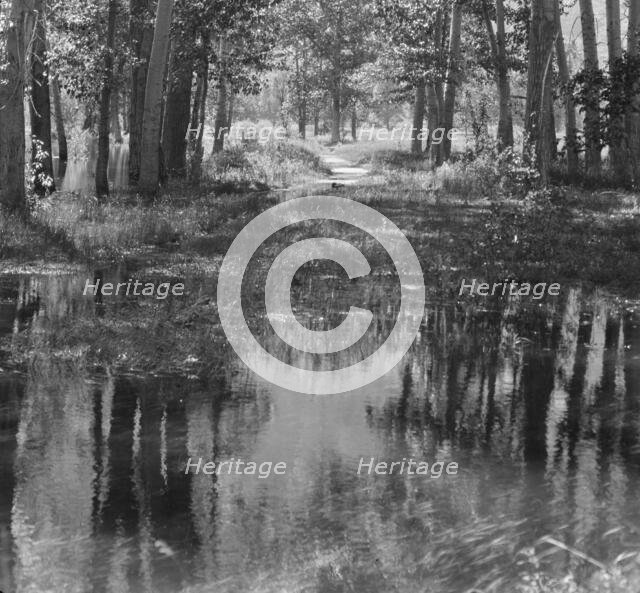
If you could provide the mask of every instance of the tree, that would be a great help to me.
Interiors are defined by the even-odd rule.
[[[25,189],[24,182],[25,160],[25,133],[24,88],[26,40],[31,37],[32,21],[32,4],[26,0],[13,0],[9,14],[2,24],[4,30],[0,40],[0,58],[3,65],[0,92],[0,205],[12,210],[22,210],[25,206]]]
[[[540,180],[543,185],[548,184],[549,162],[549,153],[547,149],[549,145],[549,123],[551,116],[547,92],[551,84],[551,61],[554,47],[555,35],[555,0],[533,0],[531,10],[531,19],[529,39],[529,56],[527,90],[525,114],[525,156],[530,160],[535,160],[540,174]],[[534,153],[529,153],[532,148]]]
[[[51,91],[53,96],[53,100],[56,128],[56,132],[58,148],[58,175],[63,179],[65,174],[68,160],[68,150],[67,139],[65,130],[60,87],[58,76],[56,74],[51,81]]]
[[[198,10],[198,4],[193,5],[187,0],[178,0],[175,6],[172,30],[172,46],[162,138],[163,153],[165,160],[168,174],[178,177],[185,177],[187,173],[187,136],[190,120],[190,110],[195,57],[197,52],[198,22],[204,16],[202,10]]]
[[[34,28],[30,59],[31,65],[30,121],[31,125],[31,162],[33,177],[34,190],[37,195],[43,196],[55,190],[52,154],[51,129],[51,106],[47,54],[46,6],[45,0],[34,0]]]
[[[146,85],[148,68],[154,34],[152,15],[154,0],[130,0],[130,16],[129,39],[133,62],[131,68],[129,115],[129,183],[133,186],[137,185],[140,172],[142,135]]]
[[[331,143],[340,142],[340,125],[345,99],[344,94],[346,81],[349,75],[365,63],[373,60],[372,46],[373,12],[373,5],[367,0],[291,0],[283,6],[282,14],[286,15],[290,30],[294,31],[307,40],[316,60],[325,64],[323,70],[324,86],[329,93],[331,102]]]
[[[567,172],[570,179],[574,179],[578,173],[579,161],[578,156],[576,115],[574,99],[569,89],[570,76],[561,24],[560,11],[560,0],[557,0],[555,4],[555,15],[556,37],[555,46],[558,65],[558,72],[561,83],[563,87],[563,96],[565,112],[565,143],[567,159]]]
[[[599,90],[596,84],[590,84],[587,90],[584,131],[585,141],[585,162],[587,173],[596,174],[600,171],[601,163],[601,146],[599,96]],[[584,69],[587,77],[593,77],[594,81],[598,79],[599,67],[598,60],[596,31],[592,0],[580,0],[581,23],[584,59]]]
[[[416,84],[413,117],[413,121],[411,141],[411,152],[414,154],[418,154],[422,153],[422,147],[423,137],[422,133],[425,111],[426,89],[426,83],[424,82]]]
[[[620,0],[606,0],[607,37],[608,55],[610,70],[622,57],[621,29],[620,12]],[[612,140],[610,143],[609,160],[612,168],[622,180],[625,176],[626,165],[625,160],[625,153],[622,143],[622,139],[624,132],[624,118],[621,113],[620,116],[614,117],[609,123],[609,135]]]
[[[450,26],[446,84],[444,99],[444,109],[442,126],[446,132],[449,132],[453,127],[456,91],[460,83],[460,50],[462,15],[462,0],[453,0],[451,12],[451,21]],[[443,155],[445,160],[450,159],[451,149],[451,142],[450,135],[447,133],[443,140]]]
[[[498,144],[500,148],[505,148],[513,145],[513,125],[511,103],[511,92],[509,74],[509,69],[506,50],[505,23],[504,5],[503,0],[496,0],[496,32],[494,30],[486,0],[482,0],[482,8],[483,18],[489,39],[494,66],[494,74],[498,93],[499,115],[497,135]]]
[[[154,36],[148,70],[145,94],[141,153],[143,157],[141,163],[139,185],[140,191],[146,194],[152,195],[156,194],[160,180],[160,139],[162,120],[162,107],[164,78],[169,42],[171,22],[174,0],[158,0]]]
[[[107,36],[104,57],[104,68],[99,108],[98,143],[98,152],[96,164],[96,194],[99,199],[109,195],[108,170],[109,150],[110,146],[109,137],[111,114],[111,104],[113,81],[113,68],[115,43],[116,21],[118,10],[118,0],[108,0],[108,15]]]
[[[634,183],[638,185],[640,178],[640,83],[637,76],[633,76],[631,99],[628,103],[625,121],[626,125],[626,131],[628,163],[628,168]],[[640,65],[640,0],[629,0],[629,18],[627,34],[627,55],[633,72],[633,64]]]

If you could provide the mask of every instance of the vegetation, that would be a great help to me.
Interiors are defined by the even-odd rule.
[[[605,0],[604,23],[592,0],[580,0],[576,7],[556,0],[38,0],[13,0],[0,3],[0,257],[7,268],[57,263],[124,264],[143,274],[165,278],[188,276],[197,289],[177,312],[170,304],[149,303],[119,310],[104,319],[88,315],[69,325],[65,319],[45,320],[36,345],[24,334],[1,346],[25,364],[44,350],[52,356],[77,354],[97,366],[218,378],[226,373],[224,348],[210,357],[211,343],[223,344],[213,297],[216,272],[227,248],[250,219],[279,201],[296,195],[337,194],[374,206],[402,229],[418,254],[433,299],[455,298],[462,278],[583,284],[637,299],[640,278],[640,1]],[[562,549],[593,566],[587,579],[575,574],[550,576],[530,541],[517,550],[492,528],[462,534],[484,545],[495,535],[498,553],[521,559],[520,593],[623,591],[638,589],[637,555],[604,565],[571,548]],[[347,545],[309,569],[331,590],[342,591],[377,578],[371,567],[359,567]],[[456,566],[460,561],[429,550],[409,575],[427,574],[432,564]],[[330,158],[366,168],[349,181],[331,173]],[[387,558],[390,590],[411,591],[396,565]],[[569,14],[580,17],[579,38],[567,26]],[[278,583],[278,590],[294,590],[300,584]],[[487,577],[487,591],[502,584]]]

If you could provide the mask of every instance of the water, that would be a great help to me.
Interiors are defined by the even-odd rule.
[[[56,165],[56,183],[59,190],[66,192],[95,193],[95,174],[97,154],[97,139],[91,135],[83,143],[87,145],[83,154],[70,158],[63,177],[58,169],[57,157],[53,158]],[[108,179],[111,189],[116,190],[126,189],[128,185],[128,168],[129,148],[128,143],[119,144],[112,141],[110,145],[108,171]]]
[[[421,335],[402,363],[377,383],[341,397],[302,396],[274,388],[248,371],[229,353],[223,378],[208,382],[184,375],[161,376],[86,366],[81,351],[51,353],[51,329],[82,327],[83,320],[114,318],[124,308],[142,316],[142,306],[136,299],[83,297],[82,288],[93,270],[64,276],[0,275],[0,333],[5,353],[0,363],[0,588],[6,592],[205,592],[290,591],[386,593],[390,591],[513,591],[522,571],[531,570],[522,551],[547,534],[605,563],[640,544],[640,315],[632,304],[566,288],[560,298],[546,302],[489,300],[474,308],[451,301],[429,302]],[[358,476],[356,472],[361,457],[389,461],[408,459],[457,461],[460,475],[434,479],[418,476]],[[184,475],[188,458],[286,461],[287,475],[269,477]],[[324,309],[328,319],[344,314],[355,295],[328,271],[322,283],[333,283],[330,302],[322,301],[314,283],[299,283],[300,310]],[[587,580],[594,567],[545,543],[534,548],[548,574],[561,576],[570,571]],[[25,341],[38,356],[27,372],[14,372],[9,348]],[[375,311],[386,289],[382,280],[376,289],[359,295]],[[374,347],[390,330],[383,321],[363,349]],[[106,278],[126,278],[130,270],[106,270]],[[181,304],[169,300],[158,304],[158,312]]]

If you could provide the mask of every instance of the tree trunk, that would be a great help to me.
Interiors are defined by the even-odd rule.
[[[0,56],[3,67],[2,76],[4,84],[0,84],[0,157],[0,205],[12,210],[22,210],[25,206],[25,189],[24,185],[25,163],[25,125],[24,102],[24,85],[26,40],[31,37],[31,4],[24,0],[13,0],[8,21],[4,22],[4,55]]]
[[[192,60],[185,60],[184,54],[187,49],[181,35],[176,42],[177,47],[173,50],[169,75],[169,88],[167,93],[163,132],[162,136],[163,150],[168,174],[177,177],[187,177],[187,137],[190,120],[191,95],[194,64]]]
[[[137,185],[140,173],[141,153],[141,145],[146,85],[149,61],[154,34],[153,26],[149,17],[154,5],[153,0],[130,0],[130,40],[132,53],[136,59],[132,67],[131,82],[131,92],[129,100],[129,183],[133,186]]]
[[[196,87],[194,93],[193,104],[191,110],[191,118],[188,137],[189,139],[189,148],[192,153],[195,151],[198,134],[198,128],[200,117],[200,102],[201,102],[204,84],[203,64],[200,64],[197,73]]]
[[[640,82],[636,80],[634,84],[635,96],[630,106],[628,107],[625,119],[626,137],[626,147],[627,153],[629,174],[635,187],[640,183]],[[629,5],[629,21],[627,35],[627,50],[629,57],[634,58],[640,57],[640,0],[630,0]]]
[[[68,147],[66,134],[64,124],[64,119],[62,111],[62,106],[60,88],[58,77],[54,76],[51,82],[51,88],[52,92],[55,118],[58,149],[58,175],[62,180],[65,176],[68,159]]]
[[[561,24],[559,0],[555,1],[555,17],[556,35],[555,46],[559,77],[564,90],[565,128],[565,145],[567,157],[567,173],[570,181],[575,179],[578,173],[579,162],[578,155],[577,138],[576,129],[577,131],[575,106],[572,95],[567,89],[570,80],[570,76]]]
[[[434,32],[434,44],[437,50],[438,60],[440,64],[444,64],[445,44],[445,26],[447,19],[446,14],[442,8],[437,11]],[[434,95],[433,99],[435,104],[434,113],[437,113],[438,118],[436,124],[430,128],[430,136],[432,137],[434,130],[441,125],[445,118],[444,110],[443,83],[438,77],[433,85]],[[444,151],[442,142],[435,144],[432,142],[433,138],[431,138],[431,143],[432,162],[437,166],[443,165],[444,157]]]
[[[617,117],[613,117],[609,124],[609,161],[611,169],[614,171],[620,180],[624,179],[626,170],[625,151],[623,147],[624,125],[624,117],[621,115]],[[622,57],[620,6],[620,0],[606,0],[607,35],[608,57],[610,67]]]
[[[299,105],[298,112],[298,134],[301,139],[306,139],[307,113],[307,105],[305,100],[302,100]]]
[[[218,84],[218,93],[216,115],[214,125],[214,136],[213,153],[215,154],[224,151],[224,145],[227,129],[227,81],[221,78]]]
[[[339,82],[333,84],[333,87],[331,92],[332,108],[331,142],[331,144],[335,144],[339,143],[341,138],[340,134],[341,126],[341,95]]]
[[[445,131],[445,135],[442,143],[445,161],[449,159],[451,154],[451,141],[448,133],[453,127],[456,91],[460,81],[460,49],[462,14],[462,4],[461,0],[454,0],[452,7],[449,43],[446,86],[444,100],[444,118],[442,124]]]
[[[506,53],[504,15],[504,9],[503,0],[496,0],[496,8],[497,32],[494,32],[493,25],[490,18],[486,1],[483,1],[482,6],[483,15],[489,38],[494,64],[496,85],[498,94],[499,116],[497,135],[498,147],[502,149],[513,145],[513,126],[511,104],[511,95],[508,64]]]
[[[313,120],[314,130],[313,134],[316,138],[319,134],[319,109],[315,107]]]
[[[111,132],[114,137],[115,142],[118,144],[122,144],[123,141],[122,130],[120,123],[120,97],[119,92],[116,91],[112,93],[111,106]]]
[[[546,121],[547,129],[544,136],[545,144],[544,150],[546,151],[549,164],[557,159],[557,138],[555,126],[554,104],[552,83],[550,82],[545,85],[545,95],[544,99],[545,103],[545,107],[547,114]],[[552,64],[550,64],[548,75],[547,75],[550,80],[552,80]]]
[[[431,83],[427,83],[426,89],[427,93],[427,111],[428,133],[427,142],[425,152],[430,155],[431,161],[435,163],[436,159],[436,154],[432,144],[433,131],[438,127],[438,123],[440,120],[439,105],[435,85]]]
[[[424,79],[417,84],[415,91],[415,94],[412,131],[411,136],[411,152],[414,154],[421,154],[422,150],[422,131],[424,118],[426,91],[426,87]]]
[[[118,6],[117,0],[109,0],[108,7],[107,45],[105,54],[99,108],[98,145],[98,154],[96,164],[96,194],[99,199],[109,195],[108,172],[109,146],[109,132],[111,113],[111,100],[113,81],[113,55],[115,43],[115,29]]]
[[[234,109],[236,94],[235,92],[231,92],[229,96],[228,101],[229,106],[228,109],[227,124],[230,130],[233,124]]]
[[[52,153],[51,130],[51,106],[47,60],[46,21],[46,8],[44,0],[35,0],[34,6],[35,18],[34,34],[31,46],[31,98],[30,103],[31,143],[31,164],[34,175],[34,190],[37,195],[42,197],[55,190]]]
[[[355,143],[357,140],[357,109],[355,105],[354,105],[351,112],[351,131],[352,139]]]
[[[154,196],[157,192],[160,179],[160,143],[162,120],[162,111],[163,89],[169,43],[170,29],[174,0],[158,0],[154,35],[147,77],[145,96],[141,153],[144,157],[141,162],[139,185],[141,193]]]
[[[206,117],[206,102],[208,91],[208,71],[209,65],[207,59],[206,64],[206,69],[203,73],[202,79],[201,96],[198,102],[199,110],[198,117],[199,119],[197,127],[198,132],[195,141],[194,152],[192,160],[192,165],[190,179],[193,183],[198,183],[202,176],[202,164],[204,153],[203,143],[204,129],[204,125]]]
[[[599,173],[601,164],[600,132],[599,97],[598,89],[590,87],[587,91],[587,103],[585,107],[585,161],[587,173],[594,175]],[[592,0],[580,0],[581,22],[585,72],[596,72],[599,67],[597,49],[597,42]]]
[[[553,51],[555,34],[555,0],[533,0],[529,39],[529,54],[527,96],[525,114],[525,133],[527,140],[524,147],[526,157],[530,160],[535,160],[540,174],[540,181],[543,186],[548,185],[550,167],[548,146],[549,122],[550,117],[547,90],[547,86],[551,84],[551,60]],[[529,152],[532,147],[534,155]]]

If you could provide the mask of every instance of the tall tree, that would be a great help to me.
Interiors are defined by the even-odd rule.
[[[447,72],[446,85],[444,97],[444,115],[442,123],[443,128],[447,132],[443,140],[443,155],[445,160],[448,160],[451,154],[451,141],[449,131],[453,128],[453,124],[455,105],[456,91],[460,83],[460,51],[462,16],[462,0],[453,0],[451,14],[447,67]]]
[[[627,110],[626,120],[628,165],[629,171],[635,185],[640,184],[640,82],[636,77],[632,84],[632,97]],[[631,62],[640,62],[640,0],[629,0],[629,18],[627,34],[627,52]]]
[[[576,113],[574,99],[568,87],[570,79],[570,75],[561,24],[560,4],[560,0],[556,0],[555,5],[555,15],[556,37],[555,46],[558,65],[558,72],[561,84],[563,85],[563,97],[565,112],[565,143],[567,159],[567,172],[570,179],[574,179],[578,173],[579,161],[578,157],[577,134]]]
[[[610,67],[618,62],[622,57],[621,29],[620,8],[620,0],[606,0],[607,37],[608,57]],[[609,158],[612,169],[616,172],[621,179],[625,177],[626,166],[625,151],[622,143],[624,132],[624,118],[621,114],[613,116],[609,124],[609,135],[610,139],[609,154]]]
[[[162,106],[164,79],[169,43],[171,22],[174,0],[158,0],[154,36],[148,70],[145,94],[142,140],[142,159],[140,171],[139,187],[142,192],[149,195],[156,195],[160,179],[160,142],[162,119]]]
[[[226,133],[228,128],[227,122],[228,110],[227,106],[228,98],[228,89],[229,85],[228,80],[226,47],[227,41],[223,35],[221,35],[218,42],[218,61],[219,67],[216,112],[214,128],[213,154],[223,151]]]
[[[64,178],[68,160],[68,146],[64,123],[60,86],[59,80],[56,74],[51,81],[51,91],[53,96],[53,100],[56,128],[56,132],[58,148],[58,173],[59,177]]]
[[[483,17],[487,31],[493,60],[494,72],[498,94],[499,116],[497,134],[498,146],[502,148],[513,146],[513,125],[511,101],[511,92],[509,74],[509,67],[506,50],[505,19],[504,4],[503,0],[496,0],[496,30],[494,31],[493,24],[491,20],[487,0],[482,0],[482,7]]]
[[[543,185],[547,185],[550,165],[548,147],[550,141],[548,137],[550,128],[549,123],[551,116],[547,92],[547,87],[551,86],[551,61],[554,47],[555,31],[555,0],[533,0],[531,8],[527,94],[525,113],[525,133],[527,141],[524,148],[526,157],[536,162],[540,175],[540,180]],[[532,148],[535,154],[529,153]]]
[[[600,171],[601,163],[601,146],[599,93],[596,85],[592,84],[587,87],[584,130],[585,142],[585,163],[588,174],[596,174]],[[587,78],[593,77],[594,81],[598,76],[599,66],[597,48],[597,41],[592,0],[580,0],[581,23],[584,59],[584,68]]]
[[[113,70],[115,43],[116,21],[118,10],[118,0],[108,0],[107,35],[104,60],[104,68],[99,105],[98,150],[96,165],[96,192],[99,199],[109,195],[108,170],[109,150],[110,146],[109,135],[111,116],[111,106],[113,82]]]
[[[0,56],[3,66],[3,83],[0,88],[0,204],[12,210],[22,210],[25,206],[25,189],[24,182],[25,160],[25,132],[24,89],[26,40],[31,37],[32,23],[32,3],[26,0],[12,0],[9,16],[3,24],[4,34],[0,39]]]
[[[423,135],[422,133],[425,111],[426,89],[426,82],[423,80],[416,85],[413,116],[413,121],[411,141],[411,152],[414,154],[420,154],[422,150]]]
[[[129,32],[131,49],[133,60],[131,72],[129,111],[129,185],[137,185],[140,172],[142,135],[146,85],[148,68],[154,34],[152,17],[154,0],[130,0],[130,25]]]
[[[175,6],[172,30],[172,48],[168,79],[168,85],[162,137],[163,152],[168,174],[177,177],[186,177],[187,171],[187,143],[186,139],[190,121],[190,110],[195,54],[197,50],[195,42],[197,38],[197,24],[201,11],[197,10],[188,0],[178,0]]]
[[[51,106],[47,57],[47,47],[46,4],[44,0],[34,0],[34,29],[31,47],[31,95],[30,99],[31,149],[31,164],[34,177],[34,190],[37,195],[43,196],[55,190],[52,152],[51,129]]]

